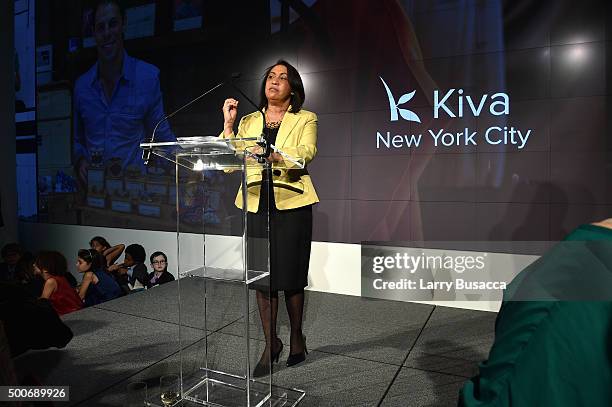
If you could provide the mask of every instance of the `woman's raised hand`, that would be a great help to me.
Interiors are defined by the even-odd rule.
[[[227,98],[224,102],[222,109],[224,117],[224,128],[232,127],[234,123],[237,116],[238,101],[232,98]]]

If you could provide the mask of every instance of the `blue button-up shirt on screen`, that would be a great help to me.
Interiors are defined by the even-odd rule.
[[[74,91],[74,163],[83,158],[91,164],[92,151],[101,155],[103,164],[114,158],[121,158],[124,168],[129,165],[139,166],[144,171],[140,142],[150,138],[154,127],[164,116],[163,103],[159,80],[159,70],[154,66],[138,59],[131,57],[125,53],[122,74],[109,101],[106,97],[98,73],[98,63],[94,64],[87,72],[78,78]],[[155,141],[175,141],[175,139],[166,120],[157,128]]]

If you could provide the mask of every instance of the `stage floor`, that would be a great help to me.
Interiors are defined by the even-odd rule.
[[[309,352],[305,363],[289,368],[284,365],[289,352],[289,324],[282,296],[279,300],[278,331],[285,348],[275,369],[274,383],[283,387],[298,388],[307,392],[301,406],[456,406],[459,389],[466,380],[477,372],[477,363],[486,358],[494,337],[494,313],[418,304],[368,299],[307,291],[303,327]],[[61,405],[82,406],[122,406],[127,383],[134,381],[146,381],[151,389],[158,384],[160,375],[178,371],[178,284],[174,282],[67,315],[63,319],[76,335],[64,350],[29,351],[15,360],[19,376],[30,373],[44,385],[70,385],[70,403]],[[224,283],[207,286],[209,320],[206,331],[210,337],[208,353],[213,368],[224,363],[244,344],[241,300],[244,288]],[[200,299],[204,288],[202,279],[182,279],[181,284],[182,310],[187,327],[183,330],[186,351],[196,359],[201,358],[204,332]],[[254,349],[263,349],[264,343],[254,299],[251,299],[251,321]],[[251,356],[254,362],[259,358],[258,354]]]

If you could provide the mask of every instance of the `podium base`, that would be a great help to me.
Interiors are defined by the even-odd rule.
[[[194,374],[187,378],[183,377],[183,387],[184,391],[183,398],[172,405],[172,407],[187,406],[234,407],[264,407],[288,407],[297,406],[305,396],[305,392],[297,389],[291,389],[255,380],[250,380],[250,400],[247,400],[246,378],[209,369],[201,368],[197,375]],[[158,393],[149,397],[149,406],[164,407]]]

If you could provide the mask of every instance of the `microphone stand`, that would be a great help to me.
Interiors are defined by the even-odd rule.
[[[160,124],[169,119],[198,101],[205,96],[222,86],[226,84],[230,85],[233,88],[262,114],[262,133],[257,144],[263,148],[263,154],[255,154],[259,163],[265,163],[271,152],[271,147],[264,133],[266,129],[265,122],[265,112],[261,109],[238,87],[235,85],[234,80],[238,78],[241,75],[235,72],[228,81],[221,82],[216,85],[164,117],[155,124],[149,143],[153,143],[155,138],[156,132]],[[151,149],[142,152],[142,159],[144,160],[144,164],[147,165],[150,159],[151,153]]]
[[[215,90],[225,84],[225,82],[221,82],[210,89],[206,91],[194,99],[188,102],[171,113],[165,116],[159,121],[155,124],[149,143],[153,143],[155,138],[156,131],[160,124],[169,119],[186,108],[190,106],[194,103],[198,101],[202,98]],[[146,166],[150,159],[151,154],[151,150],[150,149],[143,151],[142,158]]]
[[[254,154],[257,158],[258,163],[262,164],[266,162],[266,158],[270,156],[271,152],[271,148],[270,144],[268,140],[269,137],[265,137],[266,126],[265,123],[265,112],[244,93],[240,88],[235,85],[234,80],[238,78],[240,74],[233,74],[231,80],[227,83],[232,87],[262,114],[262,133],[260,136],[260,140],[256,144],[263,148],[263,154]]]

